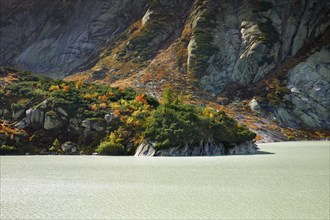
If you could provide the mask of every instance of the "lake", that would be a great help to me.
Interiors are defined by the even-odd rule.
[[[1,219],[138,219],[329,219],[329,203],[330,141],[322,142],[290,142],[263,144],[259,145],[261,153],[253,155],[235,156],[162,158],[87,156],[1,156]]]

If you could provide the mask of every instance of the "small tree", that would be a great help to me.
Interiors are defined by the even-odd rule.
[[[56,149],[59,149],[60,145],[60,143],[58,139],[56,138],[53,143],[53,147]]]
[[[83,84],[83,81],[81,79],[77,81],[75,85],[76,88],[78,89],[82,88]]]
[[[114,132],[113,131],[110,135],[109,140],[102,141],[96,150],[97,152],[103,155],[125,155],[126,153],[125,147],[121,144],[119,140],[116,136]]]
[[[173,90],[170,88],[166,88],[163,92],[162,98],[163,100],[164,111],[167,112],[167,111],[171,106],[172,105],[174,100],[173,95]]]
[[[184,101],[183,93],[182,90],[176,100],[176,104],[181,105],[183,105]]]

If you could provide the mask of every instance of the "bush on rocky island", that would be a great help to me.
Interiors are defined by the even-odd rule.
[[[255,134],[242,125],[222,112],[207,108],[184,104],[182,96],[176,96],[171,89],[165,89],[161,104],[155,98],[144,94],[140,94],[129,88],[112,88],[108,86],[93,84],[81,81],[75,82],[68,82],[9,68],[4,68],[4,75],[0,80],[7,83],[2,86],[0,96],[0,118],[7,122],[0,127],[0,141],[2,154],[18,153],[43,154],[47,153],[52,154],[91,154],[96,151],[103,155],[132,155],[140,144],[145,140],[154,142],[159,150],[187,145],[194,146],[211,139],[228,147],[254,139]]]

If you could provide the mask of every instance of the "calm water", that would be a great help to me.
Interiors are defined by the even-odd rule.
[[[159,219],[299,219],[329,219],[329,152],[330,142],[296,142],[294,143],[266,144],[260,145],[262,151],[274,153],[243,156],[172,158],[104,157],[98,156],[19,156],[1,157],[1,219]]]

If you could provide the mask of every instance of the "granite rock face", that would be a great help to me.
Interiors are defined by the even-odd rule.
[[[1,57],[0,61],[1,65],[11,65],[36,72],[41,73],[46,73],[54,77],[61,78],[67,75],[72,71],[86,64],[90,65],[93,59],[99,54],[101,46],[112,43],[115,38],[119,34],[144,13],[147,1],[143,0],[136,1],[130,0],[124,0],[120,1],[114,0],[89,1],[79,0],[66,1],[62,0],[53,1],[17,0],[1,1]]]
[[[209,64],[201,76],[201,84],[203,88],[209,91],[218,93],[224,90],[229,84],[233,82],[248,86],[259,81],[281,62],[285,60],[288,56],[293,56],[306,44],[313,41],[325,31],[329,27],[330,21],[327,17],[329,10],[329,3],[325,1],[299,1],[301,0],[287,1],[281,0],[279,1],[208,1],[209,3],[215,4],[218,9],[210,19],[213,23],[214,28],[210,30],[213,38],[213,44],[216,48],[213,54],[209,55]],[[196,56],[192,51],[188,56]],[[188,68],[192,68],[188,64]],[[196,53],[201,52],[197,50]]]
[[[290,94],[284,97],[286,102],[290,104],[290,109],[285,109],[281,106],[275,110],[275,116],[279,118],[282,124],[291,127],[305,127],[317,129],[318,128],[330,128],[330,60],[330,49],[325,49],[311,55],[306,61],[299,64],[289,71],[287,85],[287,87],[292,90]]]
[[[61,119],[55,114],[56,115],[47,114],[48,112],[45,115],[44,125],[44,129],[47,130],[57,129],[62,126],[63,123]]]
[[[142,31],[146,33],[143,37],[127,42],[126,49],[132,47],[136,48],[141,59],[152,59],[156,51],[180,38],[187,43],[187,65],[188,71],[195,73],[200,79],[201,86],[208,91],[219,93],[231,82],[237,82],[246,85],[259,81],[273,68],[287,57],[293,55],[307,43],[313,41],[329,27],[330,22],[327,18],[329,11],[329,5],[328,1],[308,0],[275,0],[237,1],[220,0],[196,1],[170,1],[124,0],[120,1],[112,0],[91,1],[77,0],[68,1],[60,0],[56,1],[12,0],[2,2],[1,13],[1,65],[10,65],[61,78],[69,74],[84,69],[91,68],[98,59],[103,49],[120,39],[119,34],[128,29],[134,22],[141,21]],[[139,54],[139,44],[148,39],[147,51]]]

